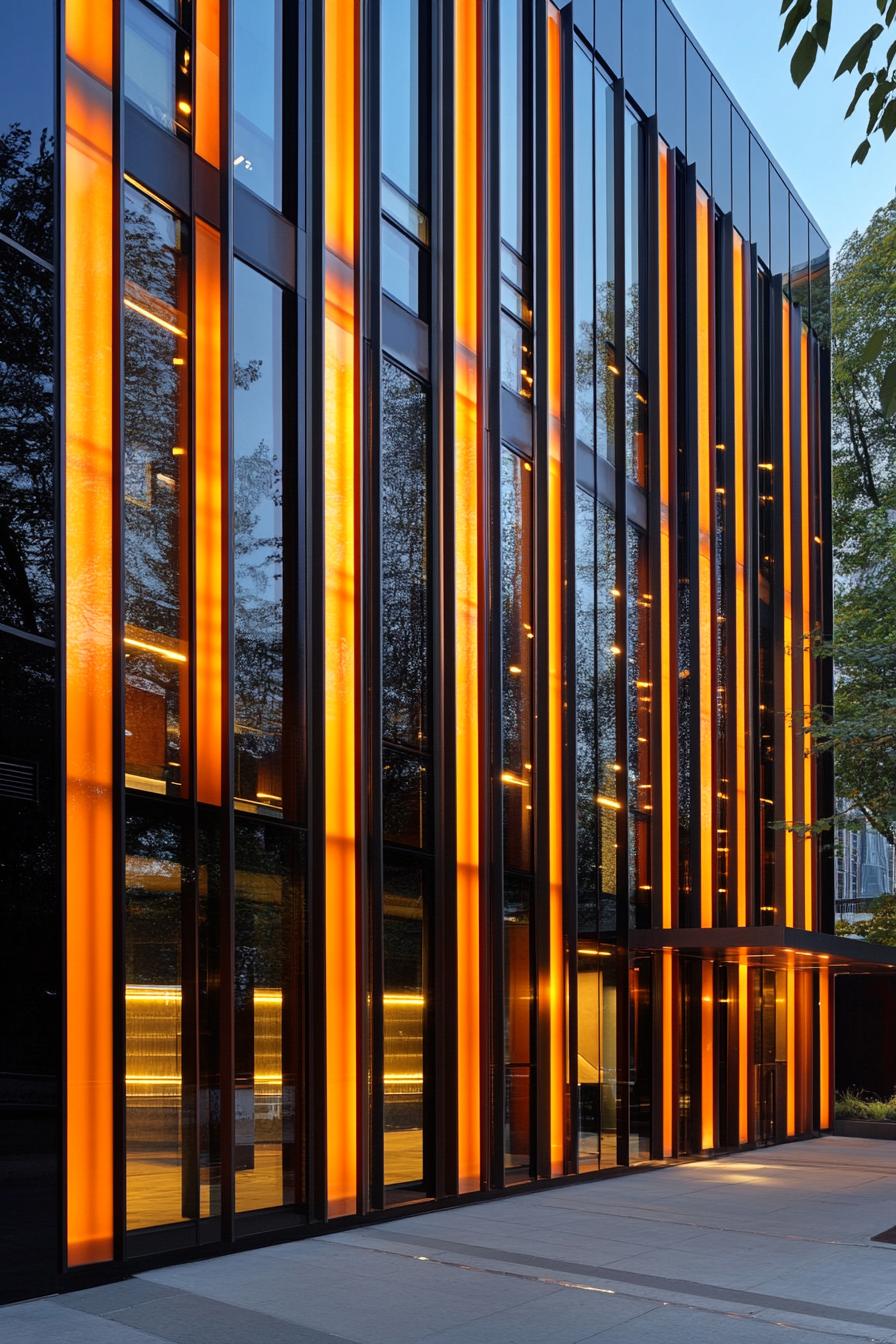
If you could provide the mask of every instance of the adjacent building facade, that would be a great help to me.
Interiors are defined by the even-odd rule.
[[[5,14],[0,86],[0,639],[4,920],[0,1063],[5,1295],[27,1294],[197,1253],[310,1232],[402,1208],[823,1131],[831,1121],[831,974],[847,965],[833,930],[833,851],[803,826],[833,810],[830,767],[805,753],[806,708],[831,698],[808,637],[831,626],[827,243],[696,44],[665,1],[453,0],[34,0]]]

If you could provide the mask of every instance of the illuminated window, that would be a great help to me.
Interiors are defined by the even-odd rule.
[[[188,590],[190,447],[188,401],[188,310],[189,276],[184,225],[174,213],[130,185],[124,191],[124,540],[125,765],[127,786],[154,793],[175,795],[187,792],[188,751],[184,732],[189,695]]]
[[[154,0],[151,4],[140,0],[125,0],[124,96],[142,112],[170,132],[185,137],[190,137],[192,125],[193,85],[189,37],[190,15],[190,0]]]

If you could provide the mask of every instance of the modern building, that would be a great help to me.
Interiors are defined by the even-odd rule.
[[[895,892],[894,867],[896,856],[893,846],[860,815],[854,814],[852,827],[837,827],[835,834],[835,918],[850,923],[861,923],[872,915],[879,897]],[[837,799],[837,812],[846,815],[849,810],[848,800]]]
[[[803,749],[805,707],[831,695],[805,637],[830,623],[828,252],[822,233],[665,0],[431,0],[32,0],[4,8],[0,71],[0,692],[3,920],[0,986],[0,1290],[18,1296],[461,1198],[823,1131],[831,1123],[831,975],[880,951],[835,939],[831,847],[793,827],[830,810],[832,775]]]

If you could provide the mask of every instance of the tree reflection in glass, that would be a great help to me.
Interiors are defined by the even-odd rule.
[[[189,277],[183,224],[171,211],[129,185],[124,193],[124,544],[125,759],[127,785],[153,792],[175,794],[187,791],[185,737],[188,677],[187,604],[188,488],[187,323]]]
[[[532,467],[506,448],[501,457],[501,656],[502,678],[502,768],[505,864],[512,869],[528,872],[532,866],[532,838],[534,795],[533,746],[533,685],[534,651],[532,561]]]
[[[279,814],[283,812],[282,752],[283,738],[283,546],[282,347],[283,307],[282,290],[249,267],[237,261],[234,274],[234,475],[233,488],[235,799],[238,809]]]

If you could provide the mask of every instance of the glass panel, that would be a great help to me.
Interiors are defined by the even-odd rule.
[[[54,197],[54,97],[55,77],[54,54],[54,0],[33,0],[29,3],[4,6],[3,37],[0,57],[0,231],[47,260],[52,257]]]
[[[615,375],[610,371],[615,365],[615,151],[614,92],[602,76],[595,72],[595,125],[596,226],[595,276],[596,310],[595,366],[597,407],[596,431],[597,451],[611,463],[615,457]]]
[[[384,292],[418,315],[422,315],[421,302],[421,251],[419,245],[384,219],[382,225],[381,279]]]
[[[233,437],[234,661],[235,802],[238,809],[283,813],[284,567],[283,538],[284,475],[282,434],[283,400],[282,342],[283,338],[283,300],[280,288],[238,260],[234,268],[234,433]]]
[[[574,48],[573,87],[576,151],[573,157],[573,208],[575,363],[575,414],[576,438],[588,447],[594,448],[595,347],[594,168],[593,86],[594,81],[592,60],[576,42]]]
[[[695,165],[697,178],[700,184],[711,194],[712,182],[711,89],[711,78],[709,68],[698,52],[689,42],[687,46],[687,160]]]
[[[576,672],[576,894],[578,966],[578,1086],[580,1170],[597,1166],[600,1157],[598,1117],[599,1101],[600,1048],[597,999],[595,982],[598,921],[597,878],[597,858],[598,844],[596,702],[596,541],[594,497],[582,490],[576,490],[575,664]]]
[[[770,257],[769,246],[770,242],[769,227],[769,164],[765,152],[756,140],[750,136],[750,199],[751,239],[756,245],[760,260],[768,264]]]
[[[502,311],[501,316],[501,373],[502,385],[520,397],[531,400],[533,393],[533,383],[531,349],[531,331]]]
[[[531,935],[531,883],[529,879],[506,875],[504,887],[504,1014],[505,1084],[504,1156],[507,1179],[528,1180],[531,1174],[532,1152],[532,1099],[533,1077],[532,1034],[535,1003]]]
[[[56,707],[56,651],[16,637],[0,635],[0,748],[10,784],[14,762],[17,794],[2,799],[4,843],[0,843],[0,890],[3,894],[4,935],[0,949],[0,1012],[4,1028],[0,1037],[0,1076],[4,1081],[3,1147],[0,1151],[0,1183],[3,1193],[0,1228],[4,1246],[0,1288],[6,1297],[21,1296],[24,1287],[38,1272],[49,1284],[58,1271],[59,1183],[60,983],[62,924],[60,916],[60,856],[57,779],[59,743]]]
[[[630,527],[628,533],[628,643],[629,759],[628,763],[630,923],[632,927],[647,928],[651,923],[650,834],[649,818],[652,810],[651,794],[650,751],[652,688],[649,638],[652,597],[649,587],[648,549],[645,535]]]
[[[305,1138],[302,1120],[304,977],[304,854],[301,834],[238,816],[235,835],[235,1151],[237,1213],[305,1202]]]
[[[731,106],[729,98],[722,87],[713,78],[712,87],[712,189],[716,205],[723,214],[728,212],[732,207],[731,184]]]
[[[52,636],[54,629],[55,564],[54,559],[55,456],[54,431],[54,324],[52,275],[11,248],[0,243],[0,495],[0,622],[26,631]]]
[[[646,380],[631,361],[626,361],[626,423],[627,469],[630,478],[644,487],[647,483],[648,468],[647,413]]]
[[[221,872],[221,812],[217,809],[199,809],[197,878],[198,958],[197,1008],[198,1012],[198,1077],[197,1116],[199,1163],[199,1217],[220,1216],[221,1210],[220,1121],[221,1117],[220,1036],[220,916],[222,891]]]
[[[523,10],[523,0],[501,0],[499,24],[500,40],[500,165],[501,235],[521,255],[524,251],[524,101],[523,92],[525,68]]]
[[[504,860],[507,867],[527,872],[532,866],[532,849],[534,786],[533,697],[535,644],[533,602],[532,466],[507,449],[501,455],[501,651],[502,673],[502,764],[504,836]]]
[[[189,130],[191,108],[187,100],[178,98],[176,85],[177,39],[176,29],[138,0],[127,0],[125,15],[124,93],[126,98],[146,115],[172,133],[178,128]]]
[[[186,712],[189,703],[188,630],[188,439],[187,314],[189,273],[183,225],[174,214],[128,185],[124,193],[124,548],[125,748],[126,785],[156,793],[178,794],[187,790]]]
[[[423,244],[428,244],[428,221],[426,215],[402,193],[394,188],[387,180],[381,182],[381,201],[383,212],[391,216],[404,230]]]
[[[814,228],[810,225],[810,286],[811,320],[813,328],[824,343],[828,345],[830,338],[830,260],[827,246]]]
[[[282,208],[283,119],[282,57],[284,41],[282,0],[234,0],[233,73],[234,88],[233,157],[234,181],[242,184],[276,209]]]
[[[382,656],[383,738],[419,751],[426,746],[428,737],[429,630],[428,483],[427,458],[428,432],[428,394],[424,386],[386,359],[382,371],[381,518],[382,592]]]
[[[809,323],[809,229],[807,217],[795,199],[790,196],[790,253],[791,289],[793,301],[801,305],[803,323]]]
[[[596,687],[597,703],[597,802],[599,814],[598,852],[599,903],[598,918],[600,931],[613,932],[617,929],[617,826],[622,800],[618,797],[620,766],[617,756],[617,715],[616,706],[619,647],[617,643],[617,605],[619,590],[616,585],[616,522],[613,514],[604,505],[597,505]]]
[[[631,1082],[629,1160],[633,1164],[650,1160],[652,1080],[652,1002],[651,963],[648,958],[639,958],[633,963],[630,974],[630,1078]]]
[[[622,6],[624,78],[626,90],[638,105],[645,116],[651,117],[655,110],[656,68],[656,49],[655,45],[656,29],[656,0],[625,0]]]
[[[790,199],[787,186],[775,169],[771,166],[770,171],[771,248],[770,267],[773,276],[781,275],[785,294],[789,294],[790,284],[789,212]]]
[[[661,136],[674,149],[684,150],[686,134],[685,83],[685,35],[676,18],[664,2],[660,0],[657,9],[657,45],[660,57],[657,63],[657,97],[658,129]]]
[[[425,129],[421,125],[420,71],[421,23],[419,0],[382,0],[381,17],[382,172],[413,201],[421,203],[421,145],[426,139]]]
[[[731,108],[732,186],[731,190],[733,222],[735,227],[744,239],[750,239],[750,176],[749,149],[750,137],[745,123],[736,109]]]
[[[181,826],[175,819],[153,820],[131,813],[126,822],[125,880],[125,1022],[126,1040],[125,1127],[128,1230],[181,1222],[197,1215],[195,1173],[189,1120],[192,1101],[189,1070],[184,1067],[184,908],[186,875]]]
[[[428,821],[428,758],[386,746],[383,750],[383,843],[413,847],[418,849],[427,847]]]
[[[596,0],[594,7],[594,35],[597,48],[602,58],[616,76],[620,76],[622,72],[622,29],[621,10],[622,0]],[[590,13],[591,5],[576,6],[576,20],[579,21],[579,8],[585,10],[581,20],[586,24],[590,24]]]
[[[645,362],[642,355],[641,307],[642,271],[643,175],[642,134],[641,123],[627,109],[625,131],[625,249],[626,355],[641,367]]]
[[[423,875],[418,867],[387,864],[384,870],[383,923],[383,996],[384,1182],[387,1187],[403,1186],[403,1191],[392,1191],[390,1203],[406,1194],[408,1187],[424,1185],[425,1157],[424,1132],[426,1072],[425,1027],[427,985],[426,964],[426,925]]]

